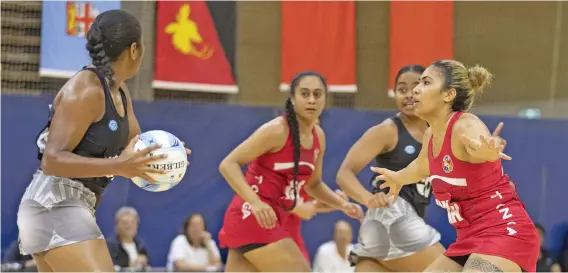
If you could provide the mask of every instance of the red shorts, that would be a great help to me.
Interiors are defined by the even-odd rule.
[[[309,264],[311,263],[310,257],[304,241],[303,237],[301,233],[301,224],[302,220],[298,216],[291,214],[290,214],[284,226],[284,229],[288,232],[290,236],[295,242],[301,251],[303,255]]]
[[[237,195],[236,195],[231,202],[225,214],[223,226],[219,233],[219,240],[221,248],[236,248],[250,244],[267,244],[279,241],[290,236],[287,231],[283,228],[282,224],[288,215],[280,206],[272,205],[272,207],[276,213],[278,220],[276,227],[273,229],[266,229],[261,227],[252,213],[250,209],[250,205]]]
[[[464,214],[465,218],[469,218],[469,225],[462,228],[457,228],[457,238],[455,243],[451,244],[444,254],[451,257],[458,256],[462,256],[474,253],[496,256],[510,260],[516,263],[525,270],[531,272],[536,272],[536,264],[539,254],[540,243],[536,229],[525,208],[520,200],[516,199],[504,204],[479,217],[468,217],[467,213]]]

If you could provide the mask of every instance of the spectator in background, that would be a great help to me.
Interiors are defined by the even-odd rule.
[[[545,241],[545,230],[543,226],[539,224],[535,223],[535,226],[539,234],[540,242],[541,245],[539,257],[537,262],[536,271],[539,272],[562,272],[561,268],[559,264],[550,254],[548,250],[544,247]]]
[[[19,242],[16,240],[7,248],[4,254],[4,259],[3,264],[10,264],[9,270],[21,271],[30,272],[37,272],[36,263],[31,255],[21,255],[19,248]],[[8,269],[4,269],[1,271],[8,271]]]
[[[220,271],[222,267],[219,250],[215,242],[211,237],[211,235],[206,229],[206,224],[202,215],[198,214],[193,214],[186,219],[183,228],[183,234],[178,235],[172,242],[169,250],[167,267],[168,271],[201,271]]]
[[[353,233],[351,225],[345,221],[341,220],[335,223],[334,237],[333,240],[323,244],[318,248],[314,261],[314,272],[328,273],[335,272],[354,272],[348,260],[348,256],[353,247],[352,241]]]
[[[137,231],[139,223],[139,216],[135,208],[125,206],[120,208],[115,214],[115,228],[116,236],[107,239],[107,243],[114,265],[122,268],[131,267],[129,268],[143,269],[150,265],[148,253],[146,245],[141,239],[137,237]]]

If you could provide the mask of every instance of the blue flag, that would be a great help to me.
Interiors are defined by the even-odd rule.
[[[42,6],[41,52],[40,53],[40,76],[45,77],[70,78],[79,70],[84,66],[90,64],[91,60],[86,49],[86,34],[89,28],[98,14],[105,11],[115,9],[120,9],[120,1],[97,1],[89,2],[43,1]]]

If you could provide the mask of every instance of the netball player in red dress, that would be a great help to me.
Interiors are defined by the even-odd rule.
[[[221,162],[219,170],[237,194],[233,199],[226,212],[223,226],[219,234],[220,246],[229,248],[226,270],[235,272],[254,271],[272,272],[276,271],[303,272],[311,271],[300,250],[283,226],[298,202],[298,194],[302,187],[313,198],[333,208],[341,210],[350,216],[356,218],[362,217],[361,207],[344,200],[322,183],[322,160],[326,147],[325,137],[321,128],[315,124],[325,105],[327,86],[322,76],[313,72],[302,72],[292,80],[290,96],[286,103],[286,114],[263,125],[247,139],[236,148]],[[245,175],[242,174],[241,166],[249,163]]]
[[[396,172],[380,168],[372,169],[381,174],[378,178],[386,181],[381,188],[391,187],[388,194],[397,197],[400,187],[428,177],[431,182],[436,203],[447,210],[449,222],[457,229],[457,241],[450,245],[446,252],[427,268],[427,272],[453,271],[484,272],[518,272],[522,270],[534,272],[539,252],[539,240],[535,227],[513,187],[509,185],[510,179],[502,170],[501,159],[511,160],[510,157],[502,153],[504,147],[499,138],[491,135],[485,124],[476,116],[468,112],[473,102],[475,94],[482,91],[490,82],[492,76],[486,69],[479,66],[467,68],[461,63],[453,60],[441,60],[433,63],[422,75],[419,85],[414,89],[416,107],[414,113],[429,123],[430,127],[424,136],[423,147],[418,157],[408,167]]]

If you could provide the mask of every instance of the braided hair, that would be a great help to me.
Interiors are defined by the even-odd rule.
[[[293,174],[293,205],[288,210],[294,209],[297,204],[297,179],[299,168],[300,155],[301,151],[300,134],[298,121],[294,107],[292,103],[292,97],[294,96],[295,90],[301,80],[305,77],[310,76],[314,76],[320,79],[325,88],[326,92],[328,88],[326,81],[323,76],[316,72],[312,71],[305,71],[296,75],[292,80],[290,86],[290,97],[286,100],[285,107],[285,111],[287,122],[289,126],[293,144],[294,161]]]
[[[133,43],[140,45],[141,41],[141,27],[139,21],[132,15],[122,10],[110,10],[99,14],[95,19],[87,34],[87,43],[86,47],[93,64],[98,72],[104,75],[108,79],[110,88],[114,87],[115,83],[113,78],[114,74],[111,64],[116,61],[123,52],[129,49]]]

